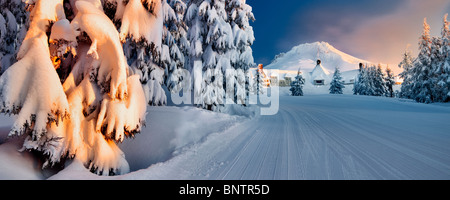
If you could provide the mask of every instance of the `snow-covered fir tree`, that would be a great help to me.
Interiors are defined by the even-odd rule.
[[[431,45],[432,41],[430,35],[430,29],[425,17],[423,25],[423,32],[420,38],[419,45],[419,53],[413,69],[414,78],[413,79],[412,95],[415,100],[419,102],[427,103],[431,103],[434,99],[433,95],[432,82],[431,80],[433,71],[431,65]]]
[[[261,68],[259,68],[255,70],[255,74],[252,79],[251,84],[252,82],[250,90],[252,94],[264,94],[263,86],[264,86],[263,74],[261,73],[263,72]]]
[[[302,75],[299,68],[297,75],[294,80],[291,84],[291,89],[290,87],[291,95],[294,96],[303,96],[303,85],[305,84],[305,80],[302,76]]]
[[[436,88],[438,88],[436,93],[436,97],[437,101],[444,102],[450,101],[450,30],[449,28],[450,24],[447,20],[448,14],[445,14],[443,21],[443,26],[441,30],[441,47],[439,52],[440,54],[441,62],[438,66],[436,71],[437,75],[437,81],[436,79],[437,84]]]
[[[393,72],[392,71],[388,65],[386,68],[386,74],[385,81],[386,91],[385,96],[390,97],[394,97],[394,92],[393,87],[395,83],[394,76]]]
[[[377,66],[373,65],[369,67],[366,67],[362,66],[360,69],[360,72],[358,76],[356,82],[355,80],[353,91],[355,95],[379,96],[384,96],[386,92],[386,87],[384,78],[384,74],[380,65]]]
[[[372,95],[374,94],[373,87],[373,68],[375,67],[367,67],[367,64],[366,66],[362,66],[360,67],[360,71],[358,75],[357,79],[354,84],[354,88],[353,89],[354,95]]]
[[[194,104],[209,110],[218,111],[223,106],[225,98],[224,81],[224,73],[231,68],[230,54],[228,52],[234,47],[233,34],[230,24],[226,22],[228,17],[225,8],[225,0],[191,0],[188,5],[188,9],[186,15],[186,21],[189,28],[188,33],[188,39],[190,42],[190,64],[192,68],[194,79]]]
[[[231,99],[233,103],[244,105],[246,101],[249,82],[246,78],[250,67],[255,65],[254,62],[251,46],[255,40],[253,30],[249,23],[250,20],[254,21],[255,19],[252,11],[252,7],[246,4],[246,0],[226,0],[226,11],[228,15],[227,21],[230,25],[233,33],[234,47],[227,53],[229,54],[232,68],[226,72],[226,81],[227,99]]]
[[[163,1],[164,21],[162,56],[162,65],[165,69],[165,82],[169,91],[173,93],[179,93],[183,87],[187,93],[190,89],[190,76],[184,73],[186,58],[188,54],[189,43],[187,39],[187,26],[184,21],[184,17],[187,7],[183,1],[179,0],[168,0],[168,2]]]
[[[345,88],[344,84],[343,84],[341,75],[340,71],[338,67],[336,67],[333,77],[333,79],[330,84],[330,89],[329,87],[330,94],[343,94],[343,88]]]
[[[432,101],[434,102],[438,102],[440,98],[439,98],[442,87],[438,86],[439,79],[443,70],[441,69],[442,65],[443,62],[445,58],[443,56],[440,52],[442,45],[442,41],[440,37],[432,37],[432,41],[430,49],[431,65],[430,80],[432,87],[431,86],[432,97]]]
[[[374,93],[373,92],[373,96],[385,96],[386,92],[385,76],[382,70],[381,64],[377,64],[379,65],[372,71],[373,76],[372,81],[373,79],[373,85],[372,85]]]
[[[27,21],[29,16],[29,12],[25,12],[26,8],[26,4],[20,0],[0,0],[0,75],[10,66],[17,61],[16,58],[16,54],[25,36],[27,27]]]
[[[18,115],[8,136],[26,135],[22,150],[35,150],[41,152],[45,160],[43,167],[49,166],[62,161],[68,157],[79,161],[93,172],[104,175],[126,173],[130,170],[123,153],[115,143],[140,132],[145,120],[147,100],[141,80],[151,80],[151,73],[143,73],[148,65],[139,68],[128,66],[122,42],[128,40],[126,46],[130,46],[135,40],[139,40],[135,45],[146,48],[124,48],[130,51],[135,51],[133,59],[143,61],[144,51],[157,49],[157,41],[161,41],[162,32],[160,26],[162,22],[160,1],[133,1],[107,0],[103,5],[97,0],[87,1],[82,0],[66,2],[63,7],[63,0],[32,0],[29,28],[17,54],[18,61],[6,70],[0,78],[0,98],[1,112]],[[114,4],[118,11],[113,16]],[[120,24],[120,35],[115,26]],[[154,48],[149,48],[148,44],[153,44]],[[66,70],[55,71],[62,68]]]
[[[409,98],[409,99],[413,98],[412,86],[413,86],[413,75],[414,60],[411,55],[411,51],[407,50],[403,54],[402,58],[403,57],[402,61],[399,63],[398,67],[403,69],[403,70],[399,75],[403,80],[401,87],[400,97],[403,98]]]
[[[412,59],[409,53],[405,53],[403,61],[398,65],[405,69],[400,75],[404,80],[402,86],[401,97],[413,99],[419,102],[427,103],[438,102],[446,102],[450,100],[450,95],[449,90],[450,86],[449,71],[450,71],[449,46],[449,37],[450,33],[449,28],[449,23],[447,20],[447,13],[443,20],[443,24],[440,37],[430,37],[430,28],[425,19],[424,18],[423,31],[419,41],[419,54],[412,64]]]
[[[376,74],[376,67],[377,66],[373,65],[369,67],[368,67],[366,71],[365,78],[365,86],[366,90],[365,91],[365,95],[370,96],[374,96],[375,94],[375,89],[374,82]]]
[[[359,72],[355,80],[353,87],[353,94],[356,95],[361,95],[362,93],[363,87],[363,77],[365,68],[363,64],[361,62],[359,65]]]

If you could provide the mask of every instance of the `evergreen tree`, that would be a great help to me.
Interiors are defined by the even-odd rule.
[[[147,101],[141,81],[147,77],[140,69],[128,66],[127,59],[122,41],[128,40],[126,46],[134,42],[132,38],[139,38],[139,45],[147,47],[148,41],[161,41],[162,29],[162,22],[160,1],[146,1],[134,0],[118,2],[123,9],[120,15],[111,15],[113,8],[86,1],[79,1],[63,4],[63,0],[35,0],[33,5],[28,5],[31,10],[29,28],[17,53],[17,62],[10,66],[0,77],[0,112],[18,115],[8,136],[24,136],[23,150],[40,152],[44,160],[43,168],[74,157],[93,172],[103,175],[128,173],[129,167],[124,155],[117,144],[139,132],[144,124],[147,106]],[[141,51],[131,59],[143,61],[144,49],[125,49],[131,51]],[[134,30],[138,27],[143,28],[145,33]],[[117,28],[120,23],[120,39]],[[104,2],[116,2],[116,0],[105,0]],[[57,72],[59,68],[70,69]]]
[[[443,63],[445,58],[443,56],[440,51],[442,46],[442,42],[441,38],[437,37],[433,37],[432,42],[430,47],[431,59],[430,83],[432,87],[431,88],[432,102],[436,102],[440,101],[440,98],[441,92],[443,88],[442,87],[438,85],[440,76],[443,73],[442,66]]]
[[[394,83],[395,85],[394,75],[391,69],[387,65],[386,72],[385,84],[386,86],[386,96],[391,98],[394,97],[394,93],[393,89]]]
[[[429,103],[433,102],[434,98],[432,89],[433,85],[431,80],[433,72],[431,65],[431,43],[432,43],[430,35],[430,28],[426,21],[425,17],[423,25],[423,32],[420,38],[419,45],[419,53],[413,69],[414,79],[413,77],[412,97],[418,102]]]
[[[441,63],[436,71],[437,75],[437,87],[440,89],[437,94],[438,101],[440,101],[445,102],[450,101],[450,32],[449,28],[450,22],[447,21],[447,18],[448,14],[447,13],[444,17],[443,22],[443,26],[441,32],[441,47],[440,52],[442,60],[442,63]]]
[[[249,72],[249,68],[255,65],[253,59],[251,46],[255,40],[253,30],[249,23],[250,20],[254,21],[255,19],[250,6],[246,4],[246,0],[226,0],[226,11],[228,15],[228,22],[232,28],[234,44],[234,48],[228,51],[232,67],[227,74],[226,79],[227,83],[226,85],[227,95],[233,95],[226,98],[232,99],[234,103],[241,104],[245,104],[248,88],[248,80],[246,80],[246,76]]]
[[[356,95],[365,95],[366,87],[366,78],[367,72],[366,74],[367,69],[364,65],[360,64],[360,67],[358,75],[354,83],[353,94]]]
[[[337,66],[334,73],[332,83],[331,81],[330,86],[329,91],[330,89],[330,94],[343,94],[343,88],[345,88],[344,83],[343,85],[341,74],[339,69]]]
[[[355,95],[379,96],[384,96],[386,92],[386,87],[384,79],[384,75],[381,68],[381,64],[377,67],[373,65],[369,67],[362,67],[360,68],[360,72],[358,76],[356,82],[355,80],[353,91]]]
[[[400,62],[398,66],[404,70],[398,75],[404,80],[401,86],[400,98],[406,98],[411,99],[413,98],[413,94],[412,90],[414,74],[413,73],[414,62],[412,57],[411,55],[411,51],[408,50],[407,49],[403,55],[403,58],[401,62]]]
[[[184,15],[187,8],[185,3],[180,0],[168,0],[168,4],[163,1],[164,19],[163,42],[162,64],[165,69],[165,83],[169,91],[173,93],[179,93],[182,88],[189,89],[190,87],[190,77],[183,73],[183,69],[185,69],[186,57],[188,54],[189,43],[187,39],[187,27],[184,21]]]
[[[292,96],[303,96],[303,85],[305,84],[305,80],[302,76],[302,75],[299,68],[296,78],[295,76],[295,80],[291,83],[291,87],[290,89]]]
[[[382,70],[381,64],[378,64],[378,65],[374,71],[373,76],[373,85],[374,91],[373,95],[376,96],[385,96],[386,92],[386,89],[385,76]]]
[[[262,69],[256,69],[255,72],[255,76],[253,77],[251,90],[253,94],[258,94],[256,95],[263,94],[263,86],[264,82],[262,73]]]
[[[189,26],[188,37],[190,44],[190,61],[192,66],[194,77],[194,104],[198,105],[206,109],[217,111],[223,106],[225,97],[224,82],[224,73],[227,69],[231,69],[231,64],[229,51],[233,48],[233,35],[231,27],[227,20],[227,14],[225,8],[225,0],[190,0],[186,15],[187,25]]]
[[[18,50],[25,36],[28,27],[27,20],[28,22],[29,13],[25,12],[26,8],[26,4],[20,0],[1,0],[0,3],[0,75],[10,66],[17,61],[16,56]]]
[[[375,86],[376,68],[374,65],[372,65],[365,70],[365,73],[363,77],[364,81],[364,86],[363,95],[371,96],[375,96],[376,92],[375,94],[376,87]]]

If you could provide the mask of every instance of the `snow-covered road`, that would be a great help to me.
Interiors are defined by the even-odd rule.
[[[146,169],[126,175],[122,178],[157,179],[450,179],[450,108],[441,106],[420,104],[393,99],[372,97],[344,95],[315,95],[300,97],[281,96],[279,114],[272,116],[261,116],[234,126],[223,132],[211,134],[204,141],[193,146],[168,161],[154,165]]]

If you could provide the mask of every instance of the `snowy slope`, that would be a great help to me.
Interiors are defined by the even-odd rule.
[[[336,67],[340,67],[342,71],[357,69],[359,68],[359,63],[370,64],[371,62],[356,58],[352,56],[338,50],[326,42],[316,42],[314,43],[309,43],[303,44],[293,47],[290,51],[286,52],[283,56],[279,57],[271,64],[264,67],[267,69],[296,70],[300,67],[303,71],[304,70],[309,72],[313,70],[316,65],[316,60],[319,59],[322,61],[322,64],[328,71],[333,72]]]

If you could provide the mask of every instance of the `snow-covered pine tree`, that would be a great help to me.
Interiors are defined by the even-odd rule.
[[[432,86],[431,88],[432,102],[436,102],[440,101],[441,98],[439,97],[443,88],[438,85],[439,79],[441,74],[443,70],[441,68],[445,58],[442,55],[440,51],[442,46],[442,42],[441,38],[437,37],[432,37],[432,42],[430,48],[431,58],[431,62],[430,81]]]
[[[373,85],[374,91],[373,96],[385,96],[386,93],[386,89],[385,76],[382,70],[381,64],[377,64],[379,65],[375,68],[374,67],[373,76]]]
[[[25,12],[26,8],[25,9],[26,4],[20,0],[0,0],[0,75],[10,66],[17,61],[16,58],[16,54],[25,36],[27,27],[27,21],[29,16],[29,12]]]
[[[367,68],[361,63],[360,62],[359,68],[359,72],[357,77],[354,83],[353,92],[354,95],[364,95],[365,91],[365,76]]]
[[[295,80],[291,83],[291,87],[290,89],[292,96],[303,96],[303,85],[305,84],[305,80],[302,76],[302,75],[299,68],[296,78],[295,76]]]
[[[449,31],[450,22],[447,21],[448,14],[445,14],[444,18],[443,19],[443,26],[441,30],[441,42],[440,54],[442,59],[442,63],[439,65],[437,71],[436,69],[437,77],[437,85],[436,87],[440,88],[440,89],[437,94],[437,101],[445,102],[450,101],[450,29]]]
[[[395,85],[394,75],[392,71],[388,65],[386,68],[386,74],[385,81],[386,91],[385,96],[390,97],[394,97],[394,93],[393,89],[394,83]]]
[[[360,72],[356,81],[355,81],[353,90],[355,95],[360,95],[375,96],[376,92],[376,90],[381,90],[376,88],[376,86],[382,84],[378,84],[377,81],[380,82],[377,78],[377,68],[373,65],[371,66],[365,67],[361,67]]]
[[[188,7],[186,12],[185,19],[188,29],[187,37],[190,44],[188,54],[188,65],[187,67],[191,73],[193,82],[194,96],[194,104],[199,105],[201,104],[201,90],[203,71],[203,63],[201,55],[203,54],[204,50],[203,44],[204,42],[204,38],[207,32],[206,25],[206,19],[200,16],[199,10],[199,6],[202,2],[202,0],[192,0],[188,3]]]
[[[187,8],[185,3],[180,0],[168,0],[168,2],[163,1],[164,21],[162,57],[162,65],[165,69],[165,83],[169,91],[173,93],[179,93],[181,89],[190,90],[190,78],[187,74],[183,73],[185,68],[186,58],[188,51],[189,43],[187,39],[187,27],[184,21],[184,15]]]
[[[431,64],[431,43],[432,43],[430,35],[430,28],[425,17],[423,25],[423,32],[420,38],[419,43],[419,53],[413,69],[413,79],[412,96],[417,102],[428,103],[433,102],[433,93],[432,88],[433,86],[431,80],[432,73]]]
[[[225,8],[225,0],[191,0],[188,5],[188,9],[186,15],[186,21],[189,27],[188,34],[188,38],[190,42],[190,60],[193,71],[194,79],[194,104],[209,110],[218,111],[223,104],[225,99],[224,80],[224,71],[231,68],[230,56],[227,52],[233,48],[233,35],[231,27],[227,20],[227,14]]]
[[[228,22],[232,28],[234,40],[234,48],[229,51],[231,63],[232,67],[227,74],[226,83],[227,95],[234,95],[232,96],[227,96],[228,99],[232,99],[234,103],[244,105],[246,101],[249,82],[246,78],[250,67],[255,65],[253,59],[251,46],[255,40],[253,30],[249,23],[250,20],[254,21],[255,19],[252,11],[252,7],[246,4],[246,0],[225,0],[228,17],[227,23]]]
[[[367,73],[365,79],[366,79],[365,84],[366,82],[366,94],[364,95],[371,96],[375,96],[375,81],[376,71],[376,67],[377,66],[373,65],[367,68],[369,69],[365,72]]]
[[[118,32],[112,20],[105,14],[99,1],[72,1],[63,7],[63,0],[38,0],[31,6],[30,25],[23,42],[17,54],[18,61],[5,71],[0,78],[0,104],[2,113],[18,115],[8,136],[26,135],[22,150],[35,150],[41,152],[45,160],[43,167],[50,166],[63,160],[68,157],[79,161],[93,172],[104,175],[125,173],[130,170],[124,155],[116,143],[139,132],[144,123],[146,111],[146,99],[139,75],[134,75],[133,70],[128,66]],[[120,3],[125,9],[120,18],[124,27],[131,21],[149,29],[148,34],[160,30],[150,28],[155,24],[146,24],[139,20],[135,21],[130,19],[145,18],[143,10],[135,9],[137,4],[132,0],[128,4]],[[55,68],[59,68],[66,64],[70,70],[57,74]],[[122,35],[129,35],[131,29],[122,29]],[[72,54],[73,59],[63,59],[66,54]],[[149,14],[144,8],[145,14]],[[52,50],[52,46],[57,50]]]
[[[343,85],[341,74],[338,66],[337,68],[336,66],[335,71],[333,77],[333,79],[330,84],[330,89],[329,87],[330,94],[343,94],[343,88],[345,88],[344,83]]]
[[[398,67],[403,69],[403,70],[399,75],[403,80],[401,87],[400,97],[403,98],[413,99],[413,93],[412,91],[414,74],[413,75],[414,60],[411,55],[411,51],[407,50],[406,50],[403,55],[403,60],[399,63]]]
[[[251,91],[252,93],[257,95],[262,94],[264,94],[263,87],[264,82],[262,73],[262,69],[256,69],[255,71],[255,75],[254,75],[252,80]]]

